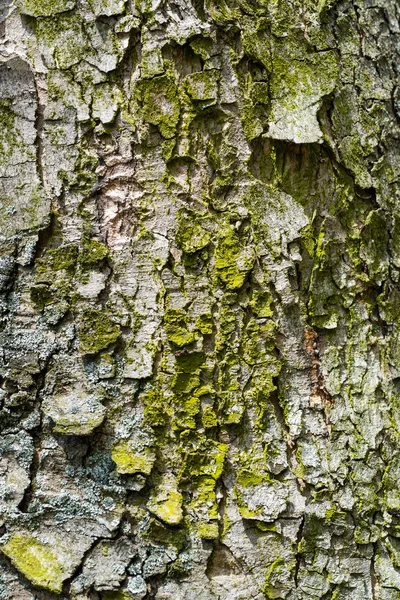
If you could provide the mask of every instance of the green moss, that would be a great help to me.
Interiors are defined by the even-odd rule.
[[[199,315],[197,319],[194,327],[204,335],[211,335],[213,331],[213,318],[211,313],[204,313]]]
[[[117,466],[117,472],[121,474],[127,474],[142,473],[146,475],[150,475],[155,460],[155,456],[152,450],[146,448],[141,453],[134,450],[129,440],[123,440],[115,443],[112,449],[111,454],[112,459]]]
[[[206,0],[206,4],[207,10],[211,15],[214,21],[221,24],[227,24],[234,21],[234,18],[240,19],[242,15],[238,6],[233,3],[226,0]]]
[[[16,3],[21,12],[21,13],[36,17],[47,17],[71,10],[76,4],[75,0],[18,0]]]
[[[57,177],[62,180],[65,186],[78,189],[84,192],[90,192],[97,181],[96,168],[98,164],[98,158],[93,149],[87,146],[84,140],[80,146],[75,146],[75,148],[79,150],[79,153],[73,169],[68,171],[58,171]],[[90,216],[84,208],[84,201],[78,208],[78,213],[87,224],[90,219]]]
[[[308,225],[302,229],[301,232],[301,236],[303,244],[306,249],[308,254],[311,259],[314,255],[315,247],[315,242],[313,234],[312,227]]]
[[[325,518],[327,522],[332,522],[339,517],[345,516],[345,513],[338,512],[337,509],[333,506],[325,510]]]
[[[208,71],[196,72],[189,75],[184,80],[187,93],[193,100],[198,101],[216,100],[218,96],[218,92],[219,72],[215,70],[210,70]]]
[[[167,139],[174,137],[180,114],[180,103],[178,89],[173,80],[164,74],[163,76],[147,80],[140,81],[137,88],[139,97],[142,103],[142,110],[143,118],[149,123],[158,126],[161,134]]]
[[[277,591],[271,580],[273,580],[274,575],[278,575],[284,571],[285,564],[285,560],[282,558],[277,558],[271,565],[268,570],[266,574],[265,582],[263,592],[265,594],[266,598],[270,599],[277,598]]]
[[[197,527],[197,531],[200,538],[210,540],[218,539],[219,535],[219,526],[218,521],[213,521],[209,522],[200,522]]]
[[[252,253],[246,250],[241,246],[239,238],[233,229],[229,228],[218,235],[218,241],[215,253],[215,266],[218,277],[225,285],[228,290],[232,290],[239,289],[243,284],[247,274],[253,266],[254,261],[254,257]]]
[[[174,392],[173,403],[174,410],[172,418],[172,427],[176,430],[188,428],[193,430],[196,426],[195,416],[200,413],[200,400],[196,391],[200,386],[200,379],[201,367],[204,363],[205,357],[202,352],[194,352],[190,353],[184,353],[176,355],[176,364],[177,370],[172,380],[171,386]]]
[[[163,426],[166,424],[167,412],[167,402],[163,395],[162,391],[157,387],[149,390],[142,394],[141,398],[143,402],[146,421],[150,426],[157,427]]]
[[[307,53],[299,42],[289,37],[283,44],[277,44],[272,57],[272,76],[270,82],[270,92],[273,99],[272,106],[272,119],[278,119],[285,115],[288,120],[292,119],[291,114],[296,115],[305,108],[305,97],[309,97],[311,101],[328,94],[333,91],[338,75],[338,68],[336,55],[332,50],[318,53]]]
[[[54,271],[66,270],[67,271],[73,271],[76,265],[78,253],[78,247],[74,244],[70,244],[68,245],[61,246],[57,248],[49,250],[45,255],[43,260],[48,268]]]
[[[178,215],[179,225],[176,236],[177,242],[184,252],[189,253],[197,252],[206,247],[209,243],[212,235],[202,225],[200,220],[196,219],[195,215],[185,215],[181,214]]]
[[[190,512],[195,513],[200,518],[197,527],[202,523],[207,524],[218,519],[218,505],[215,491],[216,487],[216,480],[211,476],[205,475],[191,481],[195,489],[192,499],[189,505]]]
[[[375,525],[362,522],[354,529],[354,541],[358,544],[367,544],[376,542],[380,536],[380,532],[379,528]]]
[[[356,184],[363,188],[369,188],[372,184],[372,180],[367,167],[366,158],[369,152],[365,150],[360,142],[360,138],[358,134],[354,134],[352,135],[346,135],[342,140],[339,147],[340,155],[344,165],[354,174]],[[340,109],[340,118],[343,118],[343,115],[348,108],[344,106],[344,110]],[[352,100],[346,98],[347,102]]]
[[[202,423],[205,429],[211,428],[217,426],[218,422],[217,416],[214,410],[211,406],[205,406],[202,416]]]
[[[108,316],[104,311],[91,308],[86,308],[82,312],[79,329],[80,349],[85,354],[94,354],[107,347],[111,344],[116,342],[120,335],[119,329]]]
[[[88,49],[88,45],[83,31],[81,18],[78,13],[69,12],[69,13],[57,15],[56,17],[44,18],[40,17],[37,19],[36,30],[39,43],[48,47],[52,52],[57,66],[62,69],[66,69],[79,62]]]
[[[213,47],[213,43],[212,39],[206,37],[201,36],[195,38],[190,41],[190,45],[194,52],[200,56],[201,56],[204,61],[209,57]]]
[[[199,375],[190,373],[182,373],[178,372],[174,377],[172,383],[172,388],[176,394],[185,394],[193,392],[200,384]]]
[[[53,430],[56,433],[64,435],[77,435],[81,436],[85,435],[89,435],[104,421],[104,411],[99,409],[96,413],[94,410],[92,415],[88,411],[83,414],[78,411],[74,414],[69,413],[68,415],[58,417],[55,423]]]
[[[7,164],[10,156],[15,148],[23,150],[25,145],[20,133],[16,127],[16,115],[13,110],[11,101],[7,99],[0,100],[0,123],[1,127],[0,138],[0,153],[1,163]],[[2,194],[2,204],[4,204],[4,197]]]
[[[183,310],[170,308],[164,312],[164,326],[168,340],[178,347],[183,347],[191,344],[196,340],[196,336],[194,333],[187,331],[186,318],[187,320],[186,314]]]
[[[198,449],[186,453],[181,476],[181,486],[188,484],[191,492],[195,490],[188,505],[189,514],[197,514],[197,520],[194,524],[194,528],[198,535],[206,539],[213,539],[218,536],[218,506],[215,489],[217,481],[222,473],[227,450],[227,446],[208,439],[197,440]],[[193,440],[193,435],[186,431],[181,437],[182,444],[185,445],[185,439]]]
[[[210,440],[205,440],[197,452],[192,451],[187,454],[183,474],[191,478],[206,475],[216,480],[222,475],[225,458],[228,448],[225,444],[221,444]]]
[[[16,115],[12,109],[12,102],[8,99],[2,99],[0,102],[0,123],[2,127],[2,139],[5,134],[5,130],[8,130],[5,137],[7,141],[11,141],[11,137],[10,139],[9,136],[14,128]]]
[[[252,309],[255,315],[259,318],[265,318],[273,316],[273,311],[271,307],[272,301],[272,297],[271,293],[267,290],[256,288],[258,287],[253,287],[251,294],[251,299],[249,305]]]
[[[104,244],[95,240],[91,239],[85,239],[82,243],[79,254],[79,261],[80,265],[84,268],[90,268],[102,262],[109,255],[109,251],[108,247]]]
[[[30,296],[32,301],[42,310],[47,305],[53,303],[53,295],[48,285],[39,284],[34,286],[30,290]]]
[[[61,593],[64,580],[68,577],[63,564],[62,564],[54,551],[53,545],[49,544],[44,544],[31,536],[23,534],[14,534],[6,544],[1,548],[2,552],[8,556],[15,567],[35,585],[56,593]]]
[[[259,137],[263,132],[263,126],[262,122],[258,117],[256,113],[256,108],[251,100],[247,98],[244,98],[240,113],[243,129],[245,135],[248,140],[251,141]]]
[[[200,411],[201,406],[199,398],[195,395],[189,395],[185,397],[178,396],[177,401],[177,406],[173,417],[173,421],[172,425],[175,430],[180,429],[196,429],[196,422],[194,418]]]
[[[143,534],[144,538],[163,545],[166,546],[171,545],[175,546],[178,550],[182,549],[185,541],[185,535],[183,531],[178,528],[169,528],[159,521],[153,518],[151,518],[149,523]]]
[[[245,488],[255,486],[270,480],[270,478],[267,474],[258,472],[249,469],[243,468],[245,469],[238,469],[236,480],[238,485]]]
[[[184,373],[195,373],[203,365],[205,360],[205,356],[203,352],[192,352],[178,355],[175,357],[177,368],[180,371]]]
[[[182,503],[182,494],[175,489],[169,489],[165,490],[161,489],[157,494],[156,498],[148,502],[147,506],[150,511],[162,521],[170,525],[177,525],[183,520]]]
[[[396,267],[400,267],[400,215],[396,214],[393,217],[393,224],[392,233],[390,241],[390,245],[391,253],[393,257],[393,261]]]
[[[101,595],[101,599],[104,600],[132,600],[132,596],[128,593],[124,593],[126,592],[120,590],[118,591],[114,591],[102,592]]]
[[[388,277],[388,256],[387,251],[389,239],[388,225],[381,211],[370,211],[367,217],[361,236],[360,256],[366,261],[370,279],[380,282]]]

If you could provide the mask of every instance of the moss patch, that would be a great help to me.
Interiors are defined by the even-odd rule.
[[[104,312],[96,309],[89,308],[82,311],[81,322],[79,327],[80,349],[85,354],[94,354],[105,348],[116,341],[120,334],[119,329]]]
[[[176,236],[177,243],[185,253],[193,253],[202,249],[208,245],[212,235],[202,226],[201,221],[195,219],[193,215],[181,216],[179,218],[179,225]]]
[[[21,12],[21,13],[36,17],[44,16],[45,17],[54,15],[71,10],[76,4],[75,0],[18,0],[16,3]]]
[[[109,255],[109,251],[108,247],[104,244],[95,240],[91,239],[86,239],[82,244],[80,251],[79,257],[79,261],[80,265],[84,268],[90,268],[100,263]]]
[[[141,81],[139,85],[139,95],[142,102],[142,110],[143,118],[149,123],[158,126],[162,136],[168,139],[174,136],[180,113],[180,105],[178,89],[173,80],[166,76],[161,76],[148,81],[146,80]]]
[[[129,440],[118,441],[113,447],[111,454],[112,459],[117,466],[117,472],[121,474],[127,474],[142,473],[149,476],[155,461],[155,456],[151,449],[146,449],[141,452],[135,452],[131,445]]]
[[[154,497],[149,502],[147,506],[149,510],[161,520],[170,525],[176,525],[180,523],[183,517],[182,508],[182,495],[175,487],[175,482],[171,482],[165,481],[156,492]]]
[[[3,553],[7,555],[16,568],[35,585],[56,593],[61,593],[63,582],[68,576],[63,565],[59,560],[50,546],[43,544],[33,537],[28,535],[14,534],[6,544],[2,548]]]
[[[132,596],[129,594],[119,590],[120,591],[114,591],[102,592],[101,596],[102,600],[131,600]]]
[[[164,318],[164,326],[168,340],[178,347],[184,347],[194,342],[196,338],[195,334],[189,331],[188,332],[186,321],[186,314],[183,310],[170,308],[165,311]]]
[[[234,290],[240,288],[243,284],[247,274],[253,266],[254,260],[253,254],[245,248],[241,246],[239,238],[233,229],[228,229],[220,234],[215,254],[215,266],[218,277],[225,285],[228,290]]]

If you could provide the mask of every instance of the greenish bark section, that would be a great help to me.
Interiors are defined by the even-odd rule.
[[[17,0],[0,7],[0,362],[0,600],[262,600],[398,600],[400,596],[400,190],[400,11],[397,0]]]

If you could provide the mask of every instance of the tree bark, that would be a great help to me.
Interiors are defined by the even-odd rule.
[[[259,600],[266,598],[293,600],[398,600],[400,596],[400,98],[400,7],[394,0],[16,0],[4,0],[0,8],[0,337],[1,351],[0,430],[0,600]]]

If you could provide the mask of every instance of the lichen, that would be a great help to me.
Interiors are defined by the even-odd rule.
[[[118,474],[129,474],[142,473],[146,475],[150,475],[155,459],[154,452],[150,449],[145,449],[140,452],[135,450],[132,446],[130,440],[117,441],[112,447],[111,456],[117,467]]]
[[[195,333],[192,332],[187,329],[187,316],[182,309],[174,308],[168,308],[164,314],[164,326],[168,340],[178,347],[183,347],[191,344],[195,341],[196,337]]]
[[[399,100],[396,85],[396,1],[339,4],[329,0],[210,0],[193,2],[150,0],[15,0],[12,10],[0,11],[0,30],[11,53],[0,65],[0,161],[3,174],[0,203],[0,332],[2,352],[0,403],[0,526],[4,524],[3,545],[19,557],[4,562],[0,596],[35,596],[35,586],[73,598],[93,597],[114,600],[152,596],[174,598],[349,598],[395,597],[399,590],[399,533],[400,333]]]
[[[176,481],[171,477],[167,476],[155,490],[147,505],[148,509],[155,515],[164,522],[170,525],[177,525],[182,522],[183,517],[182,504],[183,498],[181,493],[176,488]]]
[[[1,547],[2,552],[8,556],[19,571],[25,575],[33,584],[53,592],[58,593],[62,592],[63,581],[69,576],[63,564],[57,556],[52,545],[43,543],[37,539],[29,535],[16,533],[12,535],[8,542]]]

